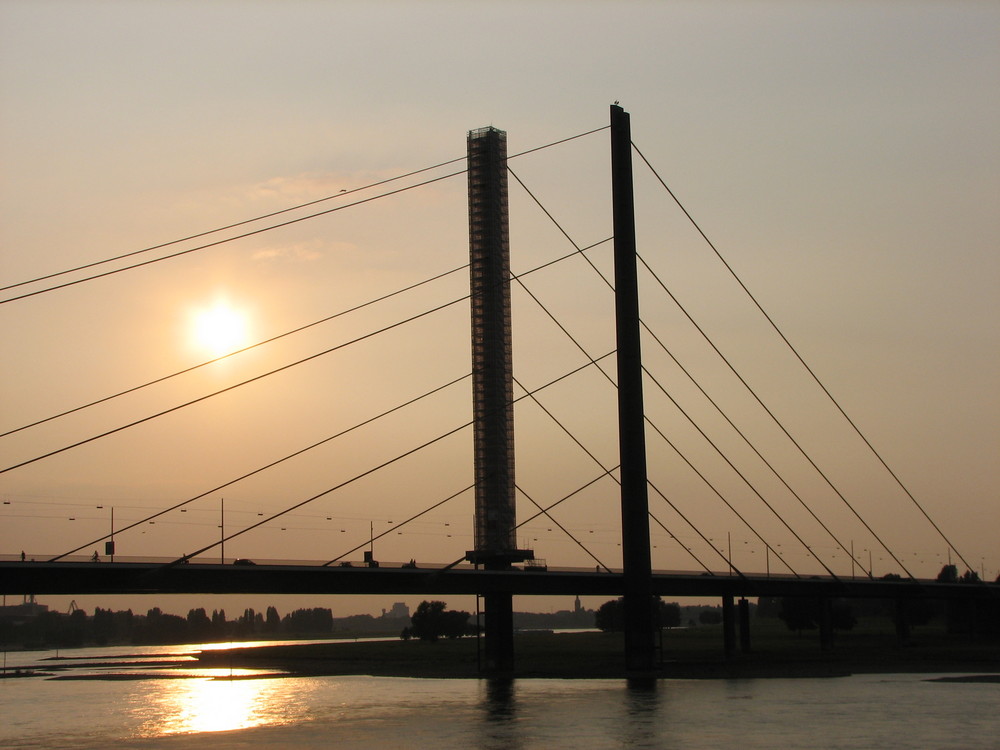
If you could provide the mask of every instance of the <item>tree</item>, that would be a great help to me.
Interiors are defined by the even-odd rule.
[[[620,632],[624,630],[624,601],[622,597],[606,602],[595,612],[595,626],[605,632]],[[681,619],[680,605],[676,603],[664,603],[659,596],[654,596],[654,628],[675,627],[680,625]]]
[[[850,631],[857,623],[857,619],[849,602],[841,600],[834,600],[831,604],[831,625],[835,630]]]
[[[446,610],[442,615],[442,635],[450,639],[455,639],[469,634],[469,623],[470,613],[458,610]]]
[[[280,628],[281,623],[281,619],[278,612],[275,607],[269,606],[266,611],[264,630],[268,633],[277,633]]]
[[[113,637],[114,629],[114,619],[112,611],[96,607],[94,613],[91,624],[94,640],[99,645],[105,645]]]
[[[784,597],[781,601],[778,617],[784,621],[788,629],[798,632],[815,629],[818,625],[820,615],[819,610],[819,603],[817,599],[798,597]]]
[[[911,626],[919,626],[926,625],[939,614],[940,608],[940,602],[926,599],[902,599],[898,605],[899,609],[907,624]]]
[[[468,621],[470,616],[468,612],[453,610],[445,610],[446,603],[439,601],[421,601],[411,618],[411,625],[408,631],[408,635],[424,641],[435,641],[440,637],[457,638],[469,633]]]
[[[244,637],[252,635],[255,631],[258,616],[254,609],[248,607],[235,623],[235,635],[238,637]]]
[[[681,623],[681,609],[679,604],[675,602],[669,603],[658,601],[658,606],[656,610],[657,620],[657,626],[663,628],[678,627]]]
[[[85,640],[88,628],[88,620],[86,612],[81,609],[76,609],[69,615],[68,622],[64,628],[64,641],[66,645],[77,646],[82,646]]]
[[[757,601],[757,606],[755,612],[755,616],[759,618],[777,618],[780,606],[780,600],[776,597],[759,597]]]
[[[212,622],[208,616],[204,608],[190,609],[186,618],[189,626],[191,635],[198,639],[210,637],[212,630]]]
[[[136,642],[143,643],[183,643],[188,637],[188,624],[186,619],[175,615],[165,614],[157,607],[148,610],[144,621],[136,634]]]
[[[722,614],[716,609],[703,609],[699,614],[698,619],[699,623],[705,625],[716,625],[722,623]]]
[[[978,603],[967,599],[949,599],[946,606],[947,628],[949,633],[967,633],[972,634],[989,632],[998,628],[995,622],[996,618],[990,615],[990,605]],[[960,576],[956,575],[955,582],[963,584],[977,584],[981,582],[978,574],[974,571],[968,570]]]
[[[436,641],[441,633],[441,624],[442,614],[445,610],[446,603],[441,601],[425,601],[420,603],[411,618],[411,634],[421,640],[428,641]]]
[[[817,629],[822,618],[822,600],[817,598],[799,597],[784,597],[781,601],[778,617],[785,622],[788,629],[797,631]],[[830,603],[830,620],[832,628],[839,630],[851,630],[856,625],[857,621],[849,602],[841,600],[835,600]]]
[[[939,582],[954,583],[958,582],[958,574],[956,566],[950,564],[943,566],[936,579]]]
[[[624,628],[624,615],[623,598],[608,601],[601,605],[595,613],[595,626],[604,632],[621,632]]]
[[[332,631],[333,623],[332,611],[328,608],[313,608],[309,609],[298,609],[285,616],[282,621],[285,632],[304,633],[328,633]]]

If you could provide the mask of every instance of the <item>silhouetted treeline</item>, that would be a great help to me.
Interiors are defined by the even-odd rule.
[[[352,637],[361,634],[371,636],[395,636],[399,634],[400,628],[410,622],[409,617],[397,617],[385,615],[380,617],[367,614],[357,614],[333,619],[333,636],[345,636]]]
[[[1000,634],[1000,590],[995,595],[976,599],[935,599],[916,597],[849,599],[835,599],[830,602],[831,623],[835,629],[850,630],[860,618],[873,619],[882,618],[892,623],[900,636],[906,639],[913,628],[923,626],[933,622],[943,625],[949,633],[992,635]],[[784,621],[789,629],[798,631],[818,628],[822,614],[822,603],[818,598],[801,597],[767,598],[763,597],[758,600],[757,617],[777,617]],[[975,571],[967,571],[960,576],[955,565],[944,565],[936,580],[941,582],[968,585],[984,585]],[[883,580],[903,580],[899,575],[886,574]]]
[[[605,632],[619,632],[624,630],[624,599],[620,598],[606,602],[594,613],[594,626]],[[663,602],[657,595],[654,605],[654,626],[667,628],[680,626],[681,622],[681,609],[680,604]]]
[[[977,600],[965,599],[949,600],[943,603],[944,616],[949,633],[964,633],[972,635],[981,634],[1000,635],[1000,591],[992,596]],[[955,565],[945,565],[937,577],[938,581],[972,585],[984,585],[978,574],[970,570],[959,576]],[[999,576],[995,583],[1000,583]]]
[[[0,621],[0,643],[7,647],[72,647],[113,644],[168,644],[284,637],[323,636],[332,634],[334,620],[329,608],[298,609],[281,617],[275,607],[268,607],[264,614],[248,608],[236,619],[228,619],[225,610],[214,610],[209,614],[204,608],[190,609],[186,617],[164,613],[155,606],[143,615],[135,614],[132,610],[116,611],[96,608],[92,617],[80,608],[68,614],[47,611],[34,618],[21,621]]]
[[[582,609],[577,611],[565,610],[549,613],[514,612],[513,617],[515,628],[524,629],[585,629],[594,627],[595,612],[592,610]]]
[[[404,640],[417,638],[423,641],[437,641],[440,637],[454,639],[469,635],[475,635],[477,631],[477,626],[470,622],[471,614],[465,611],[446,609],[446,603],[442,601],[421,601],[411,618],[411,624],[403,629],[399,636]]]

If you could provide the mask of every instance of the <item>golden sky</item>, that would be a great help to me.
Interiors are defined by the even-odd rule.
[[[579,2],[502,3],[20,2],[0,3],[0,282],[5,286],[167,242],[465,156],[465,131],[490,124],[506,130],[511,155],[608,124],[608,105],[617,99],[632,115],[632,138],[830,391],[967,561],[994,579],[999,571],[998,435],[1000,174],[1000,8],[988,2]],[[463,265],[467,260],[466,182],[459,175],[410,191],[127,272],[0,305],[5,365],[0,371],[0,431],[4,432],[199,363],[211,354],[195,323],[208,310],[227,316],[249,343],[269,338]],[[1,474],[0,554],[55,554],[104,534],[113,505],[117,527],[192,497],[469,372],[468,305],[459,303],[374,338],[58,456]],[[635,175],[639,252],[861,515],[916,575],[933,575],[947,559],[948,546],[839,417],[637,157]],[[233,530],[329,488],[469,420],[471,397],[466,380],[407,410],[117,538],[120,555],[177,556],[217,539],[220,496]],[[471,434],[467,430],[227,545],[226,555],[270,559],[330,559],[471,483]],[[176,379],[0,440],[5,468],[279,367],[466,295],[468,281],[460,271],[415,291]],[[745,395],[654,280],[643,275],[643,318],[841,540],[872,556],[876,574],[897,572],[895,563]],[[579,246],[611,236],[606,131],[512,160],[510,166]],[[801,536],[843,575],[850,562],[647,338],[646,365]],[[602,472],[538,407],[526,401],[516,407],[518,483],[537,501],[551,504]],[[798,571],[814,572],[808,554],[651,383],[646,381],[647,413]],[[612,297],[601,279],[577,258],[533,274],[524,281],[595,358],[613,349]],[[718,545],[732,539],[736,565],[763,570],[764,546],[651,430],[650,479]],[[608,467],[617,464],[613,390],[593,367],[539,397]],[[522,289],[514,288],[515,377],[533,389],[587,362]],[[472,498],[468,493],[376,545],[377,558],[450,562],[471,548]],[[555,515],[610,565],[618,564],[616,485],[607,479],[560,507]],[[572,246],[511,179],[511,266],[517,274],[572,251]],[[526,526],[522,538],[553,566],[594,564],[550,522]],[[654,526],[654,567],[696,569],[682,547]],[[650,509],[716,570],[705,544],[653,493]],[[375,194],[368,190],[288,215],[293,218]],[[610,269],[610,245],[589,252],[598,268]],[[45,287],[44,282],[6,290],[0,300]],[[460,162],[398,184],[457,172]],[[519,518],[534,510],[522,497]]]

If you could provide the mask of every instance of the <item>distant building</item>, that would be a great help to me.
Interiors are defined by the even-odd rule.
[[[48,606],[35,603],[33,595],[29,598],[26,597],[22,604],[9,606],[0,606],[0,621],[8,622],[14,625],[19,625],[32,620],[48,612]]]
[[[388,612],[383,607],[381,617],[384,619],[401,619],[409,620],[411,616],[408,606],[402,602],[396,602]]]

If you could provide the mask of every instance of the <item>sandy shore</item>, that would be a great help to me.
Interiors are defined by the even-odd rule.
[[[695,648],[666,653],[656,672],[659,677],[692,679],[705,678],[833,677],[859,673],[1000,673],[1000,644],[914,647],[892,649],[843,648],[826,653],[815,649],[766,649],[725,659],[717,649]],[[291,674],[330,675],[364,674],[377,676],[474,678],[481,676],[475,639],[455,641],[314,644],[219,650],[200,654],[198,662],[207,666],[281,670]],[[583,678],[625,678],[621,637],[612,634],[590,633],[569,635],[535,634],[520,636],[515,641],[516,660],[514,677]]]
[[[6,676],[43,677],[60,680],[117,680],[203,678],[211,668],[216,679],[254,679],[306,675],[361,675],[419,678],[478,678],[483,676],[476,638],[428,642],[402,640],[284,644],[216,649],[174,657],[162,655],[154,660],[122,660],[125,656],[104,660],[49,659]],[[815,639],[785,633],[757,639],[751,653],[736,653],[725,659],[719,638],[706,630],[673,633],[665,638],[654,676],[679,679],[833,677],[867,673],[911,673],[979,676],[960,678],[991,682],[1000,682],[1000,643],[930,635],[903,646],[883,635],[862,635],[839,639],[833,651],[821,651]],[[530,632],[516,636],[514,677],[581,679],[626,678],[621,634]]]

